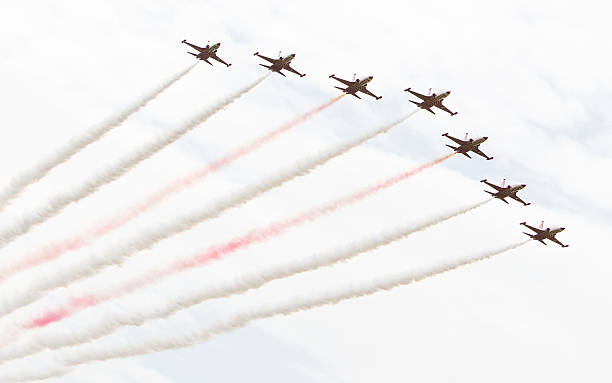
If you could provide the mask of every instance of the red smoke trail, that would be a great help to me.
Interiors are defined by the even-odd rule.
[[[330,100],[308,112],[259,137],[219,159],[202,169],[190,175],[177,180],[159,191],[151,195],[144,200],[127,211],[119,214],[104,223],[100,224],[89,230],[61,242],[49,245],[25,257],[15,264],[0,269],[0,281],[24,270],[55,259],[67,252],[79,249],[93,242],[98,238],[120,227],[164,200],[170,196],[188,187],[232,162],[262,146],[276,137],[317,114],[341,99],[346,94],[343,94]]]
[[[401,173],[364,189],[311,210],[289,219],[279,221],[264,228],[255,229],[224,244],[213,246],[207,250],[186,260],[178,261],[162,269],[155,270],[139,277],[121,286],[116,287],[106,293],[85,295],[81,297],[72,298],[66,306],[50,311],[24,325],[24,328],[42,327],[71,315],[85,308],[93,306],[129,293],[140,288],[154,283],[182,271],[204,265],[211,261],[217,260],[226,255],[255,243],[267,240],[303,223],[333,212],[343,207],[359,201],[377,192],[387,188],[443,161],[457,153],[452,153],[408,171]]]

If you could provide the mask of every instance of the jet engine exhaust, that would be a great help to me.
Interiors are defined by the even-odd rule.
[[[86,308],[117,298],[181,272],[196,267],[200,267],[250,245],[268,240],[302,224],[332,213],[341,208],[362,200],[367,197],[392,186],[444,161],[455,154],[451,153],[408,171],[403,172],[341,198],[307,211],[294,217],[275,222],[266,227],[254,229],[225,243],[210,247],[209,249],[187,258],[176,261],[161,268],[150,270],[133,279],[124,285],[120,285],[98,292],[71,298],[68,302],[57,309],[48,311],[26,323],[21,327],[25,329],[45,326],[49,324],[60,320]]]
[[[50,244],[33,253],[27,255],[12,265],[0,267],[0,282],[16,273],[56,259],[67,252],[79,249],[92,243],[100,237],[122,226],[160,203],[169,197],[183,190],[238,159],[261,147],[283,133],[288,131],[311,118],[334,104],[346,95],[344,94],[333,98],[305,113],[239,147],[217,160],[194,173],[176,180],[160,190],[144,198],[141,202],[124,212],[118,214],[104,222],[97,224],[89,230],[59,242]]]

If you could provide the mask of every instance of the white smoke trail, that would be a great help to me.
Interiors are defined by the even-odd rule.
[[[348,260],[361,254],[403,239],[410,235],[474,210],[492,200],[488,199],[452,212],[441,214],[424,222],[403,225],[391,230],[351,244],[341,249],[337,249],[323,254],[318,254],[285,264],[276,266],[245,276],[238,277],[228,281],[223,285],[195,292],[189,292],[182,296],[152,305],[149,311],[132,312],[123,310],[109,317],[105,316],[97,323],[88,323],[86,327],[76,328],[71,332],[69,337],[56,337],[54,334],[48,337],[30,337],[26,339],[27,344],[21,344],[15,347],[6,347],[0,351],[0,361],[21,358],[41,351],[46,348],[55,349],[93,341],[98,338],[110,334],[122,326],[138,326],[149,320],[164,318],[177,312],[202,303],[207,300],[243,293],[249,290],[258,288],[274,280],[286,278],[296,274],[314,270]]]
[[[36,379],[43,379],[62,375],[70,371],[72,367],[95,361],[102,361],[130,357],[192,346],[209,340],[214,337],[246,326],[254,321],[281,315],[289,315],[297,312],[339,303],[343,301],[369,295],[418,282],[456,269],[471,264],[485,260],[500,254],[517,248],[531,241],[525,240],[502,248],[486,251],[478,255],[469,256],[443,262],[420,270],[406,271],[361,283],[359,286],[350,285],[333,291],[325,291],[315,295],[292,297],[278,303],[249,308],[238,312],[226,318],[178,336],[165,334],[149,337],[136,343],[131,343],[119,341],[100,345],[84,345],[63,350],[55,355],[54,366],[46,371],[42,369],[21,369],[1,377],[4,382],[20,382]]]
[[[68,205],[78,201],[97,191],[100,187],[117,179],[140,163],[174,142],[182,136],[202,123],[252,89],[266,78],[269,74],[260,78],[246,87],[241,89],[230,95],[215,105],[202,112],[200,112],[179,127],[159,137],[152,142],[99,173],[69,192],[55,196],[43,207],[20,219],[12,225],[0,231],[0,247],[5,246],[18,237],[26,233],[33,227],[51,218],[59,213]]]
[[[200,208],[196,208],[187,215],[143,232],[109,251],[95,255],[86,260],[81,260],[77,263],[56,270],[32,281],[28,286],[24,286],[20,291],[1,295],[0,308],[0,316],[5,315],[38,299],[45,290],[64,286],[81,279],[97,273],[103,268],[114,265],[119,265],[128,257],[137,252],[152,247],[157,243],[176,234],[189,230],[204,221],[216,217],[229,208],[234,208],[242,205],[264,193],[278,187],[295,178],[307,174],[316,168],[335,158],[340,156],[352,149],[400,124],[419,110],[418,109],[401,118],[353,139],[342,142],[335,146],[299,162],[291,167],[237,194]]]
[[[194,64],[179,72],[155,88],[153,90],[119,113],[103,121],[96,126],[85,132],[82,136],[74,138],[67,142],[65,146],[57,150],[49,157],[44,159],[29,170],[25,171],[13,178],[10,182],[0,193],[0,211],[13,199],[17,197],[30,185],[38,181],[42,178],[50,171],[57,166],[67,161],[78,152],[99,139],[114,128],[122,124],[125,120],[145,106],[168,88],[187,74],[194,68],[196,64]]]

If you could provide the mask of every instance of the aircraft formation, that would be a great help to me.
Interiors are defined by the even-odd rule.
[[[435,114],[432,108],[436,108],[448,113],[452,116],[457,114],[443,105],[443,101],[450,95],[452,91],[446,91],[439,94],[434,93],[426,95],[417,92],[408,87],[404,91],[418,97],[420,101],[408,100],[419,108]],[[458,153],[470,158],[469,151],[488,160],[492,161],[493,157],[488,156],[479,148],[489,137],[469,138],[467,132],[463,140],[445,133],[441,135],[454,142],[458,146],[446,145]],[[362,93],[379,100],[383,97],[378,96],[367,89],[367,85],[373,80],[373,75],[360,79],[354,77],[351,81],[339,78],[333,74],[328,77],[344,84],[345,88],[334,86],[339,90],[360,99],[358,93]],[[525,188],[526,184],[514,185],[505,185],[505,178],[500,186],[490,183],[485,179],[480,181],[493,188],[496,192],[484,191],[493,197],[509,204],[505,198],[510,198],[519,202],[526,206],[532,203],[526,203],[516,195],[521,190]],[[267,61],[270,65],[258,64],[285,77],[283,70],[291,72],[301,77],[306,76],[293,68],[290,65],[296,56],[294,53],[283,57],[279,52],[279,58],[275,59],[267,57],[255,52],[254,55]],[[547,244],[543,241],[547,239],[564,247],[568,247],[554,237],[566,228],[551,228],[543,229],[543,220],[539,229],[526,224],[526,222],[520,223],[536,233],[534,234],[524,233],[534,240]],[[207,44],[203,49],[184,40],[181,42],[199,51],[200,54],[188,53],[212,65],[207,59],[211,58],[225,64],[228,68],[231,64],[226,63],[215,54],[221,43],[217,43],[211,46]]]
[[[435,93],[426,95],[417,92],[408,87],[404,91],[418,97],[420,101],[408,100],[419,108],[435,114],[432,108],[436,108],[448,113],[452,116],[457,114],[443,105],[443,101],[450,95],[452,91],[446,91],[439,94]],[[454,142],[458,146],[446,145],[458,153],[470,158],[469,151],[488,160],[492,161],[493,157],[488,156],[479,148],[489,137],[469,138],[467,133],[463,140],[445,133],[441,135]],[[339,78],[333,74],[328,77],[343,84],[345,88],[334,86],[339,90],[360,99],[358,93],[362,93],[379,100],[383,97],[378,96],[367,89],[367,85],[373,80],[373,75],[360,79],[354,77],[351,81]],[[484,191],[508,204],[507,198],[515,200],[527,206],[532,203],[525,203],[516,193],[525,188],[526,184],[514,185],[505,185],[505,178],[500,186],[490,183],[485,179],[480,181],[493,188],[496,192]],[[279,58],[275,59],[262,55],[256,51],[254,55],[267,61],[270,65],[258,64],[285,77],[283,70],[291,72],[301,77],[306,76],[293,68],[291,64],[296,55],[292,54],[283,57],[279,52]],[[543,220],[539,229],[528,225],[524,222],[520,223],[536,233],[534,234],[524,233],[533,239],[547,245],[543,240],[547,239],[564,247],[568,247],[555,238],[555,235],[564,230],[564,228],[551,228],[543,229]],[[197,50],[199,54],[187,52],[200,60],[206,61],[211,66],[208,57],[218,61],[229,67],[230,65],[218,57],[216,53],[221,43],[210,46],[209,44],[202,48],[183,40],[182,42]]]

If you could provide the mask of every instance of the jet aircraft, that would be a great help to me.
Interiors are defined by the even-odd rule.
[[[525,184],[515,185],[505,185],[505,179],[503,180],[501,185],[499,186],[490,183],[485,179],[479,181],[495,189],[497,192],[485,191],[485,192],[490,194],[494,197],[499,199],[508,204],[510,203],[504,199],[506,198],[510,198],[515,200],[521,203],[525,206],[532,204],[530,203],[526,203],[516,195],[518,191],[522,190],[526,186]]]
[[[410,87],[404,90],[416,96],[422,100],[422,102],[412,101],[414,100],[408,100],[420,108],[428,111],[433,114],[436,113],[430,108],[435,107],[444,111],[448,113],[452,116],[457,114],[457,112],[452,112],[442,104],[443,100],[452,92],[448,91],[444,92],[438,95],[434,93],[430,95],[424,95],[414,91],[413,92]]]
[[[486,141],[489,137],[483,137],[475,139],[467,139],[467,134],[466,132],[465,141],[451,136],[447,132],[441,135],[450,139],[460,146],[455,147],[450,145],[445,145],[455,150],[455,152],[460,153],[470,158],[472,158],[467,153],[471,151],[478,155],[482,156],[488,160],[492,160],[494,157],[489,157],[479,149],[479,145]]]
[[[277,59],[273,59],[259,54],[259,51],[253,54],[271,63],[271,65],[258,64],[274,72],[276,72],[286,77],[286,75],[280,71],[284,70],[283,69],[299,75],[300,77],[304,77],[306,75],[300,73],[291,67],[290,62],[295,58],[295,54],[291,54],[287,56],[283,57],[281,56]]]
[[[543,229],[544,222],[542,221],[540,228],[536,228],[526,224],[526,222],[522,222],[521,225],[525,226],[531,230],[535,232],[535,234],[533,234],[522,232],[532,238],[533,240],[537,240],[545,245],[548,245],[543,241],[546,239],[556,243],[565,248],[570,245],[565,245],[555,238],[556,234],[560,233],[562,231],[566,229],[562,227],[556,228],[549,228]]]
[[[210,58],[215,60],[224,64],[228,67],[232,65],[227,63],[223,60],[217,56],[217,51],[221,44],[222,43],[218,43],[211,46],[208,44],[204,47],[199,47],[186,41],[187,40],[182,40],[182,44],[183,43],[195,49],[199,52],[198,54],[190,52],[186,52],[194,56],[198,59],[206,62],[211,65],[213,65],[208,59]]]
[[[344,80],[335,76],[334,73],[328,77],[334,79],[338,81],[347,86],[346,88],[336,87],[335,88],[339,89],[345,93],[349,94],[361,99],[356,93],[361,92],[365,94],[375,98],[378,100],[382,98],[382,96],[377,96],[366,89],[367,84],[373,79],[373,76],[369,76],[362,79],[353,79],[353,81]]]

